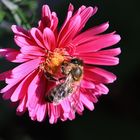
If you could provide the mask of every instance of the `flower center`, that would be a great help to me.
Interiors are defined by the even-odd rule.
[[[67,60],[68,53],[63,49],[58,48],[56,49],[52,52],[51,51],[47,51],[45,56],[45,60],[41,65],[41,69],[44,70],[45,73],[48,73],[53,76],[57,74],[59,70],[61,65],[64,61],[65,60]]]

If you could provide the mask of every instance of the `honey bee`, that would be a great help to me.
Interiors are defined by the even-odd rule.
[[[80,80],[82,79],[83,71],[83,61],[77,58],[75,58],[71,59],[68,63],[67,61],[62,63],[61,69],[62,73],[65,76],[59,79],[61,82],[55,87],[50,90],[45,97],[45,99],[46,101],[54,104],[55,105],[59,104],[61,101],[67,97],[75,92],[76,92],[76,91],[80,84]]]

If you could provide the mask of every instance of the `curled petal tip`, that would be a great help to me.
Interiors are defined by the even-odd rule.
[[[93,10],[94,15],[98,10],[98,7],[96,5]]]
[[[121,40],[121,36],[117,34],[115,34],[114,36],[114,40],[115,39],[117,43]]]
[[[69,6],[68,11],[73,11],[74,10],[74,6],[70,3]]]

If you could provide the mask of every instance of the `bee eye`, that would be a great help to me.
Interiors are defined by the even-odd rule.
[[[75,80],[80,77],[81,77],[82,73],[82,70],[80,68],[76,68],[71,71],[71,72],[73,76],[73,77]]]
[[[75,59],[71,59],[71,63],[81,65],[83,65],[83,61],[77,58],[73,58]]]

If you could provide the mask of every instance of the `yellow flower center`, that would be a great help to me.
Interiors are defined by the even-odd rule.
[[[65,50],[60,49],[56,49],[52,52],[48,51],[46,54],[45,59],[46,57],[45,62],[44,61],[41,65],[41,69],[45,70],[43,71],[48,73],[52,75],[58,74],[57,73],[63,61],[67,59],[66,57],[67,53]]]

